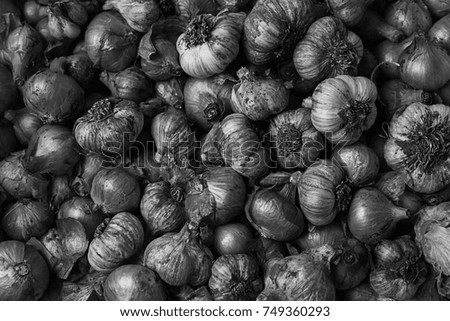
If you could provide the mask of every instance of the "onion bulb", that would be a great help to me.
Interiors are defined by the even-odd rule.
[[[70,1],[57,1],[49,5],[48,12],[48,16],[49,20],[48,24],[50,35],[57,40],[75,39],[79,37],[83,26],[88,22],[88,13],[86,9],[79,0],[74,0]]]
[[[75,193],[80,196],[88,196],[90,192],[93,179],[98,172],[103,166],[103,158],[99,155],[92,154],[82,157],[75,167],[75,177],[73,178],[71,186]]]
[[[33,135],[27,149],[25,157],[26,161],[26,168],[32,173],[46,173],[54,175],[64,175],[71,171],[79,159],[79,149],[71,130],[66,127],[58,125],[44,125]]]
[[[61,71],[70,76],[84,89],[89,89],[91,85],[97,74],[95,69],[93,67],[93,63],[85,51],[82,51],[68,56],[58,57],[52,60],[50,65],[50,69],[55,70]]]
[[[14,132],[13,127],[11,122],[5,119],[0,118],[0,161],[7,157],[12,152],[16,150],[19,144]]]
[[[448,52],[450,52],[450,14],[448,14],[433,24],[433,25],[430,29],[427,34],[429,38],[430,38],[441,45]],[[450,10],[450,1],[449,3],[449,12]]]
[[[252,194],[247,201],[246,208],[246,217],[257,231],[263,236],[278,241],[286,241],[293,240],[299,237],[303,231],[304,227],[304,219],[302,211],[292,202],[278,193],[271,190],[259,189]]]
[[[450,57],[444,49],[427,38],[423,35],[417,35],[412,42],[402,53],[399,58],[400,70],[400,78],[414,88],[421,89],[429,91],[433,91],[437,90],[446,84],[450,79]]]
[[[50,209],[56,212],[60,207],[62,203],[73,196],[74,196],[74,192],[71,188],[71,177],[67,175],[62,175],[60,176],[52,176],[51,182],[49,190],[50,204]]]
[[[15,83],[19,86],[23,86],[26,80],[36,72],[37,68],[41,64],[44,47],[44,42],[37,30],[28,24],[24,24],[23,26],[19,26],[12,31],[10,33],[6,39],[5,48],[8,55],[8,63],[11,67]]]
[[[349,229],[353,236],[364,243],[369,244],[375,244],[385,238],[390,236],[396,225],[400,220],[408,218],[408,211],[395,205],[379,190],[373,187],[366,187],[360,189],[354,194],[347,217],[347,221]]]
[[[406,176],[404,172],[398,171],[391,171],[383,173],[379,176],[375,184],[375,187],[385,194],[389,199],[395,203],[399,201],[401,195],[405,192],[406,184]]]
[[[160,16],[160,12],[158,4],[160,3],[160,1],[154,0],[107,0],[103,6],[103,10],[117,10],[123,17],[127,22],[130,27],[139,32],[143,33],[148,31],[152,25],[154,23],[158,20]]]
[[[411,87],[403,81],[399,79],[393,79],[385,82],[381,88],[380,93],[380,100],[384,108],[386,116],[386,120],[390,121],[396,113],[401,112],[409,105],[415,102],[420,102],[426,104],[432,104],[432,94],[420,89],[415,89]]]
[[[103,84],[106,85],[111,92],[112,96],[117,98],[129,100],[139,103],[152,97],[153,91],[153,84],[143,71],[134,66],[125,69],[117,73],[104,71],[100,75],[100,79]]]
[[[17,110],[8,110],[6,114],[5,113],[5,118],[12,122],[15,135],[19,141],[23,145],[28,145],[31,138],[36,132],[39,128],[43,126],[43,122],[37,116],[30,112],[25,108]]]
[[[169,40],[165,33],[166,29],[163,22],[160,22],[157,26],[153,25],[150,30],[140,41],[138,53],[141,59],[141,63],[142,69],[150,79],[158,81],[163,80],[167,80],[173,77],[179,77],[182,73],[182,69],[179,63],[179,55],[175,43]]]
[[[4,301],[8,300],[13,301],[24,301],[39,300],[43,295],[49,284],[49,270],[43,257],[32,247],[22,242],[10,240],[6,241],[0,243],[0,275],[2,276],[0,280],[0,300]]]
[[[80,221],[85,229],[87,238],[90,240],[93,238],[95,230],[100,223],[102,223],[105,217],[101,212],[95,209],[95,204],[90,197],[74,197],[65,201],[60,207],[57,215],[58,219],[68,218],[72,218]]]
[[[375,179],[379,171],[379,160],[377,155],[371,148],[364,144],[360,143],[356,143],[348,146],[338,147],[333,151],[332,158],[340,164],[344,171],[347,177],[351,182],[354,187],[361,187],[370,183]]]
[[[187,80],[183,90],[185,104],[185,108],[188,119],[193,122],[199,131],[207,132],[211,129],[214,123],[220,121],[226,116],[231,113],[231,101],[232,89],[234,81],[233,77],[227,73],[221,73],[205,79],[195,78],[191,77]]]
[[[73,78],[58,71],[47,70],[45,71],[36,73],[31,78],[27,80],[23,90],[24,101],[25,105],[30,112],[35,114],[45,123],[61,123],[73,120],[83,112],[84,106],[84,91]]]
[[[337,253],[333,258],[331,262],[331,273],[336,289],[344,290],[353,288],[362,282],[368,275],[370,270],[369,259],[369,253],[364,244],[355,239],[350,238],[333,245]]]
[[[422,0],[398,0],[387,8],[385,12],[385,19],[388,23],[404,33],[405,35],[409,36],[415,33],[426,32],[431,26],[433,22],[431,15],[427,7]]]
[[[383,75],[391,79],[395,79],[400,77],[399,58],[403,51],[413,42],[414,36],[411,36],[402,41],[398,43],[387,40],[380,42],[375,49],[374,53],[377,59],[380,63],[379,67]]]
[[[179,77],[172,77],[167,80],[160,80],[155,82],[155,88],[156,94],[164,103],[177,109],[182,109],[183,107],[184,96],[183,93],[183,80]]]
[[[141,196],[141,190],[138,182],[136,178],[132,176],[124,170],[119,168],[103,168],[97,173],[92,182],[92,187],[90,193],[91,198],[95,203],[104,213],[113,214],[126,211],[132,211],[139,208]]]
[[[344,232],[342,226],[337,220],[331,223],[323,226],[315,226],[311,224],[308,224],[308,230],[304,232],[301,236],[294,241],[299,250],[303,251],[309,249],[319,247],[323,245],[337,243],[345,239]]]
[[[328,0],[326,2],[329,8],[332,12],[334,16],[338,18],[344,22],[346,26],[351,27],[355,27],[359,25],[364,21],[365,16],[368,6],[372,4],[375,0]]]
[[[93,18],[89,24],[85,33],[85,44],[87,53],[89,57],[94,63],[94,67],[107,71],[118,72],[132,65],[135,61],[138,49],[139,39],[138,33],[131,28],[121,14],[115,11],[103,11]]]
[[[40,237],[50,229],[54,222],[54,216],[50,211],[47,203],[43,202],[35,201],[28,199],[23,199],[7,206],[3,215],[1,222],[2,227],[5,233],[12,239],[26,242],[32,237]]]
[[[366,281],[351,289],[344,291],[340,294],[340,299],[344,301],[376,301],[380,300],[378,295],[373,289],[368,281]]]
[[[206,186],[207,192],[213,205],[214,209],[206,218],[204,221],[214,226],[222,225],[229,222],[234,218],[243,213],[246,199],[246,187],[245,182],[242,177],[235,171],[228,167],[211,167],[206,170],[199,178],[203,186]],[[187,198],[188,201],[189,194]]]
[[[40,21],[46,17],[47,17],[48,11],[47,13],[48,7],[48,6],[40,4],[40,2],[36,0],[29,0],[24,3],[23,10],[24,17],[27,22],[32,25],[35,25]]]
[[[38,239],[34,238],[30,239],[29,244],[36,247],[44,257],[52,270],[60,279],[67,279],[77,260],[81,258],[86,253],[89,244],[83,225],[77,220],[70,218],[66,218],[56,220],[56,227],[52,228],[45,234]]]
[[[252,238],[252,233],[250,229],[245,225],[241,223],[230,223],[216,227],[214,233],[214,247],[220,255],[232,254],[236,254],[247,253],[250,249],[249,245]]]
[[[167,299],[167,291],[164,284],[156,273],[144,266],[133,264],[127,264],[119,267],[109,274],[105,280],[103,285],[105,300],[108,301],[163,301]]]
[[[38,32],[44,40],[45,44],[48,46],[50,46],[48,45],[56,40],[51,36],[48,26],[48,22],[49,20],[47,16],[46,17],[40,20],[35,27]]]
[[[0,162],[0,185],[8,194],[17,199],[29,198],[42,199],[46,199],[49,182],[46,176],[39,174],[31,174],[25,167],[25,150],[16,153],[12,153],[9,157]]]

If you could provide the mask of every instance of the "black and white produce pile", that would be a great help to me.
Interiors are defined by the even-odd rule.
[[[352,300],[411,300],[434,301],[450,299],[450,0],[0,0],[0,300]]]

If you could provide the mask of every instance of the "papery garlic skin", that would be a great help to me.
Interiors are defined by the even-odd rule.
[[[433,193],[438,191],[450,183],[450,152],[448,148],[448,141],[450,138],[449,123],[450,113],[450,107],[442,104],[428,105],[416,102],[410,105],[400,114],[393,118],[390,124],[389,131],[390,135],[384,148],[384,156],[388,165],[395,170],[403,170],[406,175],[406,183],[413,191],[421,193]]]
[[[243,67],[237,72],[240,82],[233,87],[231,98],[232,107],[233,111],[242,113],[252,120],[257,121],[263,120],[273,114],[277,114],[283,111],[288,106],[289,98],[289,91],[284,85],[282,81],[278,79],[265,78],[257,77],[245,67]]]
[[[357,67],[363,55],[364,48],[361,39],[354,33],[346,28],[343,22],[336,18],[327,16],[316,20],[310,27],[304,38],[296,46],[293,59],[297,71],[303,79],[314,81],[321,81],[327,78],[335,77],[341,75],[357,75]]]
[[[146,266],[158,273],[162,280],[168,284],[174,286],[180,286],[188,284],[195,286],[201,285],[207,282],[210,276],[213,256],[209,249],[198,242],[194,233],[190,229],[186,223],[179,233],[171,232],[167,233],[160,237],[155,239],[148,244],[145,250],[144,257],[144,262]]]
[[[226,69],[231,62],[236,59],[239,51],[239,45],[241,37],[241,31],[243,27],[246,16],[245,12],[240,12],[236,13],[232,12],[222,11],[215,16],[205,14],[194,17],[187,26],[185,33],[181,34],[177,41],[177,47],[180,57],[180,65],[187,74],[193,77],[200,78],[206,78],[222,72]]]
[[[437,272],[450,277],[450,262],[448,252],[450,248],[450,244],[449,240],[450,230],[448,226],[450,219],[449,208],[450,210],[450,202],[444,202],[435,206],[427,206],[420,210],[417,214],[419,218],[416,223],[414,229],[416,235],[415,239],[421,250],[426,261],[432,265]]]
[[[348,145],[354,143],[359,139],[363,132],[371,128],[375,122],[377,115],[377,109],[375,103],[377,96],[377,87],[372,81],[364,77],[354,77],[346,75],[342,75],[334,78],[329,78],[321,82],[316,88],[312,96],[311,107],[312,107],[311,118],[313,125],[319,132],[323,133],[330,142],[337,145]]]
[[[397,300],[408,300],[412,298],[421,284],[425,281],[427,273],[427,269],[425,264],[420,255],[421,254],[414,241],[406,236],[393,240],[384,240],[377,244],[374,250],[375,261],[375,265],[370,274],[370,283],[376,292],[381,296],[388,297]]]
[[[142,33],[147,32],[150,28],[152,24],[158,20],[160,16],[160,12],[158,4],[159,1],[153,0],[107,0],[103,6],[103,10],[107,10],[116,9],[125,19],[130,26],[135,30]]]
[[[294,47],[304,35],[311,24],[312,24],[315,17],[313,13],[314,6],[313,1],[309,0],[300,1],[282,0],[270,0],[268,1],[257,1],[245,21],[243,32],[243,50],[247,60],[256,65],[263,65],[272,61],[278,58],[282,59],[291,55]]]
[[[88,254],[88,260],[93,269],[100,272],[107,273],[112,271],[124,263],[136,254],[142,248],[144,241],[144,229],[138,218],[133,214],[126,212],[121,212],[112,217],[107,219],[101,224],[97,228],[94,238],[89,245]]]

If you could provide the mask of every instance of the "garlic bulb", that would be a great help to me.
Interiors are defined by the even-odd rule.
[[[155,160],[160,163],[164,157],[173,157],[175,161],[180,162],[184,159],[189,159],[193,155],[195,135],[191,128],[185,113],[170,106],[166,111],[160,113],[153,118],[151,124],[151,131],[155,144],[156,149]]]
[[[242,67],[237,73],[240,81],[233,88],[231,99],[232,107],[233,111],[242,113],[252,120],[257,121],[262,120],[273,114],[277,114],[284,110],[287,107],[289,99],[289,91],[280,80],[268,78],[257,77],[246,68]]]
[[[406,236],[401,237],[393,240],[383,240],[375,246],[373,254],[374,256],[375,265],[370,274],[370,283],[374,290],[381,296],[392,298],[398,300],[408,300],[412,298],[421,284],[425,281],[427,273],[427,267],[422,259],[419,249],[412,239]]]
[[[340,166],[338,162],[331,160],[324,160],[320,159],[308,167],[298,180],[297,184],[300,206],[307,220],[311,223],[317,226],[324,226],[331,223],[339,212],[347,212],[351,197],[352,188],[351,183],[345,173],[344,169]]]
[[[188,205],[191,206],[190,201],[194,202],[198,194],[203,192],[208,194],[207,199],[213,209],[205,218],[205,222],[214,226],[220,226],[229,222],[244,212],[244,207],[246,199],[246,185],[244,180],[241,175],[229,167],[210,167],[190,183],[190,191],[186,197],[186,210],[189,210]],[[204,202],[207,200],[203,199],[200,201]]]
[[[375,103],[377,96],[377,87],[372,81],[364,77],[354,77],[346,75],[342,75],[334,78],[328,78],[321,82],[315,89],[311,100],[306,100],[302,103],[307,107],[312,107],[311,119],[314,126],[319,132],[323,133],[330,142],[334,144],[345,145],[351,144],[357,141],[364,131],[368,130],[374,124],[377,114],[377,109]]]
[[[325,245],[319,248],[305,251],[298,255],[293,255],[282,258],[273,259],[268,261],[266,269],[264,282],[265,286],[264,290],[260,293],[257,299],[259,301],[318,301],[335,300],[335,288],[330,274],[329,263],[335,252],[330,245]]]
[[[169,165],[160,167],[160,175],[163,180],[158,179],[158,181],[148,184],[144,190],[144,194],[140,202],[140,208],[142,216],[152,237],[160,236],[168,232],[178,231],[184,224],[187,218],[184,204],[186,196],[188,182],[194,178],[194,172],[191,168],[179,167],[174,164]]]
[[[361,143],[357,143],[341,147],[334,150],[331,158],[339,163],[343,169],[347,177],[355,188],[370,184],[376,177],[379,171],[379,161],[378,157],[374,151],[366,145]]]
[[[104,71],[100,74],[100,79],[102,83],[106,85],[111,92],[112,96],[120,99],[129,100],[139,103],[148,99],[153,95],[153,84],[143,71],[137,67],[133,66],[116,73]]]
[[[182,69],[179,63],[179,55],[175,43],[170,41],[162,28],[162,23],[159,25],[153,25],[147,33],[141,40],[139,46],[138,55],[140,56],[142,69],[147,75],[151,79],[156,81],[161,80],[167,80],[173,77],[179,77],[182,73]]]
[[[405,172],[406,176],[406,184],[414,191],[421,193],[433,193],[438,191],[450,183],[450,152],[448,147],[450,134],[449,125],[450,107],[442,104],[426,105],[417,102],[410,105],[400,114],[393,118],[390,124],[389,131],[389,137],[384,148],[384,156],[389,166],[394,170],[401,170]]]
[[[126,212],[116,213],[112,218],[108,218],[96,228],[94,238],[89,245],[87,256],[90,265],[94,270],[106,273],[111,272],[118,267],[122,265],[140,251],[144,243],[144,229],[139,219],[133,214]]]
[[[263,288],[263,283],[259,275],[259,268],[257,260],[253,257],[247,254],[222,255],[213,263],[211,271],[211,276],[209,280],[209,286],[212,296],[215,301],[238,301],[255,300]]]
[[[295,66],[299,74],[303,79],[315,81],[321,81],[327,78],[334,77],[340,75],[349,75],[356,76],[357,72],[357,67],[363,55],[363,45],[361,39],[354,33],[348,30],[342,21],[333,17],[328,16],[319,19],[312,24],[304,38],[296,46],[293,57]]]
[[[116,9],[124,18],[131,27],[135,30],[139,32],[147,32],[153,23],[157,21],[160,15],[160,11],[158,5],[159,1],[153,0],[147,0],[143,1],[139,0],[107,0],[103,6],[103,10],[107,10]]]
[[[253,128],[249,119],[244,115],[240,113],[233,113],[224,118],[221,124],[221,130],[223,135],[219,143],[222,157],[226,164],[242,175],[249,178],[258,178],[268,173],[270,162],[269,153],[264,145],[260,142],[260,138]]]
[[[436,271],[450,277],[450,262],[448,254],[448,250],[450,247],[449,239],[450,231],[449,227],[450,217],[449,212],[450,202],[445,202],[435,206],[428,206],[419,211],[417,221],[414,228],[416,236],[415,239],[423,254],[424,259],[433,266]]]
[[[195,286],[201,285],[207,282],[210,276],[213,257],[209,249],[205,246],[198,242],[194,231],[190,230],[189,225],[185,224],[181,231],[177,233],[171,232],[167,233],[162,236],[151,241],[146,247],[144,255],[145,265],[157,273],[163,281],[172,286],[179,286],[187,284]]]

